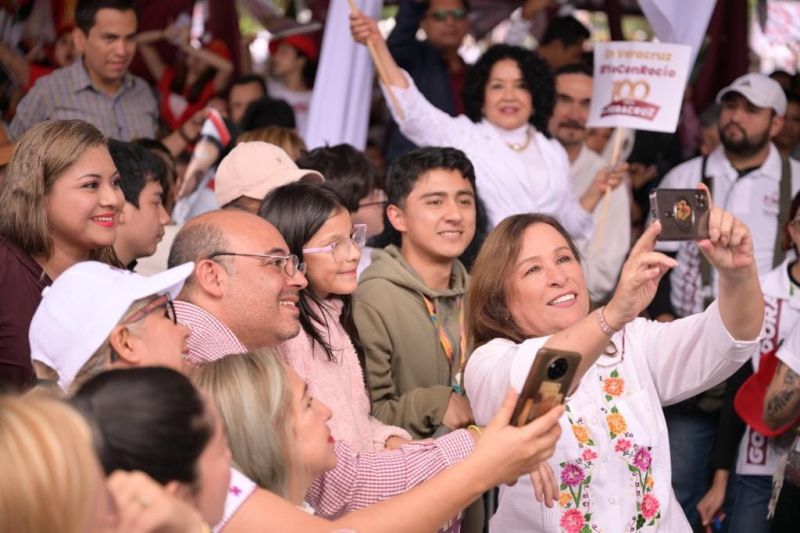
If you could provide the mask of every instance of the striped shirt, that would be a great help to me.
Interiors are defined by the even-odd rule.
[[[227,355],[248,352],[247,348],[242,344],[230,329],[213,315],[200,307],[184,301],[175,300],[174,305],[178,322],[187,326],[191,332],[188,341],[189,353],[185,359],[192,364],[197,365],[214,361],[222,358]]]
[[[71,66],[55,70],[52,74],[39,79],[18,105],[14,118],[7,131],[12,138],[16,139],[37,123],[53,119],[81,119],[95,126],[107,137],[127,141],[139,138],[154,138],[156,130],[157,105],[149,85],[141,78],[126,73],[121,87],[114,96],[98,90],[92,82],[82,60],[76,60]]]

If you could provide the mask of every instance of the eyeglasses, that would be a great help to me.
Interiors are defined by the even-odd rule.
[[[298,272],[306,273],[306,264],[300,261],[298,256],[294,254],[290,254],[285,256],[266,254],[257,254],[243,253],[223,252],[215,252],[207,258],[212,260],[220,256],[228,256],[257,258],[262,260],[264,266],[268,266],[284,272],[287,276],[292,277]]]
[[[351,247],[354,243],[358,248],[362,248],[366,242],[366,230],[367,228],[365,224],[355,224],[349,238],[344,238],[337,241],[324,247],[304,248],[303,251],[304,254],[331,253],[335,261],[340,262],[346,260]]]
[[[447,20],[448,16],[452,17],[456,21],[460,21],[465,19],[467,15],[466,9],[462,8],[448,10],[444,9],[435,10],[428,13],[428,15],[435,19],[435,20],[439,22],[443,22]]]
[[[143,319],[149,314],[162,308],[164,308],[164,316],[169,319],[175,324],[177,324],[177,318],[173,302],[169,294],[164,294],[154,299],[137,311],[130,315],[122,324],[125,325],[131,324]]]

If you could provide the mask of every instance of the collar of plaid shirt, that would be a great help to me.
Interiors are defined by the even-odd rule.
[[[227,355],[247,352],[247,348],[242,344],[230,329],[213,315],[200,307],[184,301],[175,300],[174,305],[178,321],[192,330],[188,341],[189,353],[186,359],[192,364],[202,364],[217,360]]]

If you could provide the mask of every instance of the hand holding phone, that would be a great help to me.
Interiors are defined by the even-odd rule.
[[[547,348],[541,348],[537,353],[515,407],[511,420],[514,425],[520,427],[546,413],[555,406],[563,403],[572,385],[578,367],[582,358],[578,353]]]
[[[666,241],[682,241],[707,239],[709,235],[710,202],[706,191],[701,189],[656,189],[650,193],[650,207],[652,219],[661,221],[661,232],[657,240]]]

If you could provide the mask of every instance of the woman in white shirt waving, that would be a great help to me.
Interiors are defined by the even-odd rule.
[[[453,117],[435,107],[417,90],[408,74],[397,66],[379,33],[375,21],[360,13],[351,14],[351,29],[354,39],[361,43],[371,43],[388,79],[389,107],[402,133],[419,146],[453,146],[465,152],[475,167],[479,195],[485,204],[490,224],[494,226],[509,215],[530,212],[542,212],[557,216],[574,238],[591,238],[593,227],[591,215],[606,189],[616,187],[621,181],[625,165],[614,172],[604,172],[578,201],[574,196],[569,178],[569,162],[565,151],[557,141],[548,139],[540,130],[544,130],[553,108],[554,86],[548,66],[531,52],[520,47],[501,45],[492,46],[470,70],[464,82],[464,105],[467,116]]]
[[[661,406],[683,400],[724,380],[755,353],[765,314],[749,229],[725,210],[712,208],[709,239],[698,242],[701,250],[720,274],[719,298],[705,312],[665,324],[637,318],[654,296],[659,280],[676,261],[653,250],[661,223],[653,223],[634,246],[624,266],[616,292],[608,304],[590,313],[588,296],[574,243],[555,220],[543,214],[517,215],[504,220],[486,240],[476,262],[467,299],[467,322],[474,349],[467,364],[464,382],[478,423],[496,410],[509,383],[519,391],[539,349],[543,346],[582,353],[575,386],[561,420],[563,432],[549,465],[554,470],[560,491],[553,509],[535,502],[530,481],[523,476],[514,487],[502,487],[498,512],[491,521],[491,532],[554,531],[577,533],[588,531],[691,531],[672,491],[667,430]]]

